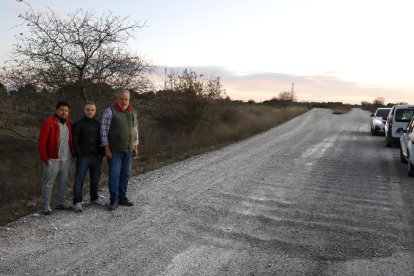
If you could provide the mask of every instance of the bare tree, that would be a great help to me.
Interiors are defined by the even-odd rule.
[[[27,2],[18,0],[28,6],[27,12],[18,16],[23,20],[22,24],[29,27],[28,33],[21,33],[17,36],[17,40],[12,53],[12,58],[4,69],[6,80],[19,85],[30,84],[45,88],[61,88],[68,85],[78,84],[79,88],[79,94],[85,101],[94,97],[88,84],[105,83],[116,89],[123,88],[139,91],[146,87],[149,83],[146,75],[152,68],[149,63],[137,55],[130,52],[127,46],[129,39],[134,37],[135,32],[145,25],[138,22],[130,22],[127,17],[116,16],[109,12],[98,16],[91,10],[84,11],[80,9],[75,12],[62,16],[49,9],[44,12],[36,12]]]
[[[378,97],[374,99],[372,104],[375,106],[384,106],[385,104],[385,99],[382,97]]]
[[[293,89],[290,91],[284,91],[280,92],[278,96],[278,100],[282,105],[284,108],[285,110],[286,108],[286,107],[296,101],[296,96],[293,90]]]
[[[207,77],[202,74],[198,74],[191,69],[184,69],[182,74],[180,75],[173,71],[168,74],[168,80],[166,83],[165,89],[174,91],[183,93],[181,92],[189,91],[197,96],[211,100],[220,99],[224,96],[226,92],[221,83],[220,77]]]
[[[154,101],[150,111],[157,122],[162,126],[172,132],[181,131],[188,134],[194,132],[201,124],[205,124],[218,114],[217,109],[217,102],[222,100],[225,95],[225,91],[219,78],[212,77],[208,78],[201,74],[197,74],[195,71],[185,69],[181,75],[173,71],[167,76],[168,80],[166,80],[164,90],[157,93],[157,100]]]
[[[295,96],[294,92],[290,91],[282,91],[284,92],[280,92],[278,96],[278,99],[282,101],[290,101],[292,102],[296,100],[296,96]]]

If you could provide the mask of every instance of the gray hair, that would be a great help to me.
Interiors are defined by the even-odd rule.
[[[122,90],[118,90],[116,93],[116,95],[117,99],[120,95],[125,93],[126,94],[130,97],[130,93],[129,90],[123,89]]]

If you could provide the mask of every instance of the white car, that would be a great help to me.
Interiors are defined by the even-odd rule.
[[[392,108],[378,108],[375,113],[371,114],[372,119],[371,120],[371,133],[372,135],[385,134],[384,130],[387,117],[391,109]]]
[[[414,113],[414,105],[394,105],[389,113],[385,126],[385,144],[387,147],[391,147],[393,143],[399,143],[402,135],[402,130],[405,129],[412,118]]]
[[[402,130],[402,135],[400,139],[400,159],[402,163],[408,163],[408,175],[410,176],[414,176],[414,130],[413,132],[414,126],[414,117],[409,124],[408,127]]]

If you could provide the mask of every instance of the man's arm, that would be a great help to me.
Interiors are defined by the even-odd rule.
[[[112,113],[111,108],[107,108],[104,112],[102,119],[100,134],[101,132],[101,138],[102,144],[105,148],[105,156],[109,159],[113,158],[109,147],[108,135],[111,122],[112,118]]]
[[[40,157],[42,161],[46,164],[48,163],[49,159],[47,152],[47,144],[48,138],[50,134],[50,124],[48,119],[47,119],[42,123],[38,139],[38,148]]]
[[[138,117],[137,119],[138,115],[136,111],[135,115],[136,117],[135,116],[136,126],[136,137],[137,137],[135,142],[134,143],[135,147],[133,149],[133,156],[137,157],[138,156],[138,152],[139,136],[139,130]]]
[[[138,123],[137,121],[136,132],[137,140],[135,141],[135,145],[138,146],[139,142],[139,133],[138,128],[139,130]]]
[[[77,157],[81,157],[82,154],[81,153],[79,142],[80,138],[80,125],[79,121],[77,122],[75,122],[72,126],[72,136],[73,144],[75,151],[75,156]]]
[[[133,155],[134,157],[138,157],[139,152],[138,150],[139,138],[138,125],[138,121],[137,124],[136,130],[137,140],[135,142],[135,146],[133,150]]]
[[[112,118],[112,112],[110,108],[107,108],[104,112],[103,117],[102,115],[101,129],[100,127],[101,141],[103,146],[105,146],[109,145],[108,136],[110,125]]]

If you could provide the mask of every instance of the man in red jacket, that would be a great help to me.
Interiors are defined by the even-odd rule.
[[[66,194],[68,186],[68,179],[74,153],[72,141],[72,131],[71,124],[68,118],[69,114],[69,103],[61,101],[56,104],[56,110],[55,114],[45,120],[42,124],[38,140],[38,145],[40,157],[44,164],[43,166],[44,172],[42,194],[43,214],[47,215],[51,214],[50,202],[54,182],[57,180],[57,192],[56,209],[68,209],[69,207],[66,202]]]

